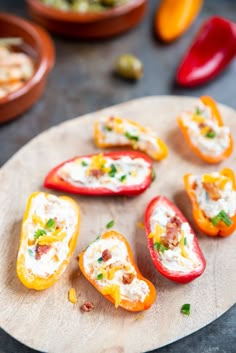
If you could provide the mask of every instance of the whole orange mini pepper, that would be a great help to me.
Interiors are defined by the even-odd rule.
[[[99,237],[86,248],[79,256],[79,266],[83,274],[90,283],[102,294],[110,301],[115,304],[116,309],[119,306],[126,310],[135,312],[149,309],[154,302],[156,297],[156,292],[155,288],[151,282],[142,276],[134,260],[131,248],[128,242],[123,235],[113,230],[112,230],[105,233]]]
[[[224,149],[218,154],[212,155],[202,152],[195,142],[194,143],[191,137],[191,134],[188,128],[185,124],[181,116],[180,115],[177,119],[178,124],[183,134],[186,141],[196,155],[206,162],[211,164],[218,163],[228,158],[232,154],[233,150],[233,139],[231,134],[229,131],[228,137],[229,139],[228,146]],[[223,127],[224,125],[221,115],[219,111],[216,103],[211,97],[207,96],[202,96],[200,99],[203,104],[210,109],[211,115],[211,120],[219,127]],[[193,120],[199,121],[199,128],[201,127],[202,130],[207,129],[209,134],[210,130],[207,126],[207,121],[200,113],[199,115],[193,114]],[[209,135],[209,138],[206,138],[210,141],[213,135]]]
[[[37,290],[42,290],[48,288],[58,280],[65,270],[69,262],[75,248],[79,232],[80,218],[80,211],[78,205],[70,198],[66,196],[57,197],[57,196],[41,192],[34,192],[30,197],[27,204],[22,223],[21,232],[20,243],[17,260],[17,276],[24,286]],[[65,213],[69,217],[64,217]]]
[[[157,10],[155,18],[155,31],[158,36],[165,42],[170,42],[174,40],[183,34],[190,26],[200,11],[204,0],[162,0],[158,9]]]
[[[201,208],[198,202],[196,194],[196,183],[193,178],[193,174],[185,174],[184,177],[184,183],[185,189],[192,204],[192,212],[194,220],[199,229],[205,234],[213,237],[218,236],[226,237],[233,233],[236,228],[236,212],[233,216],[229,217],[224,211],[220,211],[219,214],[212,218],[207,217],[203,210]],[[214,197],[214,193],[217,193],[217,190],[223,189],[226,183],[231,182],[233,191],[236,192],[236,180],[234,172],[230,168],[225,168],[219,172],[219,177],[216,176],[215,173],[209,174],[204,175],[207,184],[207,197]],[[213,196],[210,195],[213,191]]]

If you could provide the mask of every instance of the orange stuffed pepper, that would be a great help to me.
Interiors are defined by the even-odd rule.
[[[192,207],[193,217],[198,228],[207,235],[212,236],[220,236],[224,237],[233,233],[236,228],[236,182],[234,173],[231,169],[225,168],[222,171],[208,174],[204,174],[201,176],[197,176],[190,174],[184,175],[184,183],[186,191],[192,203]]]
[[[220,113],[215,102],[211,97],[203,96],[200,100],[194,111],[187,111],[182,113],[177,120],[180,128],[188,144],[195,154],[207,163],[218,163],[224,160],[230,156],[233,150],[233,139],[228,127],[224,126]]]
[[[65,270],[69,262],[75,248],[79,232],[80,216],[79,208],[73,200],[65,196],[59,197],[49,194],[41,192],[35,192],[29,198],[22,224],[20,243],[17,261],[17,275],[19,279],[27,288],[31,288],[37,290],[42,290],[47,288],[54,284],[60,277]]]
[[[105,233],[99,237],[86,248],[79,256],[79,266],[83,274],[94,287],[109,300],[114,303],[116,308],[120,306],[126,310],[135,312],[149,309],[154,302],[156,297],[156,290],[152,283],[142,276],[134,260],[130,246],[124,236],[116,231],[112,230]]]
[[[101,148],[112,147],[117,147],[128,146],[136,150],[139,150],[144,152],[148,155],[155,160],[161,160],[167,157],[168,153],[168,149],[164,142],[162,141],[152,129],[144,127],[137,123],[131,120],[123,118],[111,116],[98,118],[95,122],[94,127],[94,137],[96,145]]]

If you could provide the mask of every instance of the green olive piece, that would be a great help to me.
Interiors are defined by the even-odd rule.
[[[143,74],[143,66],[141,61],[136,57],[130,54],[125,54],[120,56],[117,60],[116,65],[116,71],[120,76],[124,78],[136,80],[141,78]]]
[[[111,7],[113,7],[117,5],[117,0],[100,0],[100,4],[104,6]]]

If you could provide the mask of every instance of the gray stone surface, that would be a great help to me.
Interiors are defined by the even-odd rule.
[[[236,61],[232,63],[229,68],[216,79],[207,84],[191,90],[177,87],[174,83],[174,77],[179,61],[191,42],[193,37],[202,21],[212,15],[219,15],[224,16],[236,22],[236,0],[206,0],[202,12],[188,32],[177,41],[168,46],[158,42],[153,35],[153,18],[157,1],[150,0],[148,12],[144,20],[137,28],[122,36],[110,40],[95,42],[72,40],[53,37],[56,47],[57,58],[55,67],[49,78],[47,87],[41,99],[33,108],[16,120],[0,126],[0,167],[30,139],[51,126],[72,118],[113,104],[148,95],[178,95],[199,96],[205,94],[210,95],[220,102],[230,106],[236,109],[236,102],[235,98],[236,90],[235,80],[236,76]],[[157,350],[156,353],[236,353],[236,305],[226,313],[216,321],[199,331],[177,342]],[[136,83],[125,82],[116,77],[112,73],[114,61],[117,55],[130,51],[140,57],[144,64],[144,76],[142,80]],[[22,345],[0,329],[0,353],[33,353],[34,351]],[[24,17],[28,17],[23,1],[19,0],[0,0],[0,11],[10,12]],[[19,325],[23,325],[22,321]]]

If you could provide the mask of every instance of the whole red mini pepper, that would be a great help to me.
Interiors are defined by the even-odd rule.
[[[177,83],[184,86],[191,87],[204,83],[212,79],[220,73],[229,64],[236,54],[236,24],[222,17],[215,16],[208,19],[202,26],[196,36],[191,46],[182,60],[177,71],[176,78]]]
[[[163,196],[157,196],[150,202],[146,209],[145,216],[145,227],[150,254],[153,262],[156,268],[162,275],[171,280],[180,283],[186,283],[192,281],[203,273],[206,266],[206,262],[193,230],[190,225],[181,212],[169,199]],[[163,220],[163,212],[165,213],[165,209],[167,222]],[[161,209],[160,215],[156,214],[157,208]],[[182,262],[182,268],[178,267],[177,263]],[[168,256],[164,256],[166,251],[168,251]],[[186,225],[188,229],[188,233],[186,230]],[[166,222],[165,226],[162,225]]]
[[[95,195],[119,195],[134,196],[143,192],[151,184],[153,177],[152,163],[149,157],[137,151],[117,151],[113,152],[79,156],[64,162],[52,169],[45,178],[44,185],[47,188],[53,189],[76,194]],[[141,172],[138,179],[136,180],[137,169],[134,164],[128,173],[127,169],[130,161],[135,161],[136,159],[138,164],[141,160],[144,164],[142,176]],[[75,176],[76,180],[73,180],[73,176],[68,174],[68,170],[64,168],[72,163],[80,174],[78,178]],[[120,167],[116,164],[121,158],[125,158],[129,156],[129,160],[123,160],[124,171],[120,171]],[[112,181],[116,179],[116,186],[110,187],[108,181]],[[113,161],[108,166],[107,161],[108,158]],[[107,180],[103,180],[105,176]],[[80,170],[77,169],[79,165]]]

